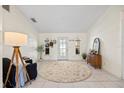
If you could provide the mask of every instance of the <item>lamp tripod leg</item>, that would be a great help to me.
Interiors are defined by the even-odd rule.
[[[26,67],[25,63],[23,61],[21,53],[19,49],[18,48],[20,58],[24,68],[24,70],[26,73],[26,75],[28,79],[30,82],[31,85],[31,81],[28,73]]]
[[[11,61],[10,60],[10,65],[8,70],[6,78],[5,83],[3,87],[7,87],[6,86],[9,76],[13,62],[15,54],[15,49],[14,49]]]
[[[15,56],[16,54],[16,88],[20,87],[19,86],[19,65],[18,67],[19,61],[19,53],[18,55],[19,51],[18,53],[18,47],[14,49],[16,49]]]

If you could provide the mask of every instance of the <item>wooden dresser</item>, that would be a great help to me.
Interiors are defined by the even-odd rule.
[[[87,57],[87,63],[88,63],[95,68],[97,68],[101,69],[102,61],[101,55],[97,54],[89,54]]]

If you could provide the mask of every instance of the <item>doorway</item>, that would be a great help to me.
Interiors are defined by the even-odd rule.
[[[68,38],[66,37],[59,37],[58,40],[58,60],[68,60]]]

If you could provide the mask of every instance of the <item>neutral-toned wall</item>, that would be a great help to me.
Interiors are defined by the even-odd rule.
[[[124,6],[110,6],[109,8],[101,18],[99,18],[99,19],[92,27],[89,31],[89,43],[88,48],[89,50],[92,46],[93,41],[95,37],[99,37],[101,41],[101,47],[102,63],[102,68],[107,71],[120,78],[121,78],[122,63],[121,56],[122,56],[121,53],[121,38],[120,21],[120,13],[124,8]]]
[[[121,14],[121,27],[122,39],[122,74],[123,74],[122,78],[124,79],[124,11],[122,11]]]
[[[86,52],[87,46],[87,33],[42,33],[40,34],[39,35],[39,44],[44,44],[44,40],[47,38],[52,39],[56,39],[56,41],[58,37],[67,37],[68,39],[69,40],[77,39],[77,37],[81,40],[80,45],[80,49],[81,53],[84,52]],[[81,55],[82,54],[76,55],[75,52],[75,42],[72,41],[68,41],[68,59],[71,60],[82,60]],[[53,48],[50,48],[50,55],[47,55],[43,54],[43,59],[46,60],[57,60],[58,54],[58,41]]]
[[[0,4],[0,87],[2,87],[2,8]]]
[[[31,57],[34,61],[37,60],[37,53],[36,49],[37,45],[37,33],[36,29],[34,29],[25,16],[20,12],[16,6],[10,6],[10,12],[7,12],[4,8],[3,11],[3,30],[4,32],[9,31],[23,33],[28,35],[28,40],[27,45],[21,47],[22,56],[26,56]],[[4,46],[3,55],[4,57],[8,57],[11,58],[13,49],[12,48],[12,47],[5,45]]]

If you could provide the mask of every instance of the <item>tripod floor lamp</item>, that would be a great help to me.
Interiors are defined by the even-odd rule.
[[[6,45],[9,45],[13,47],[13,52],[9,68],[7,74],[6,79],[4,85],[5,88],[8,81],[9,76],[13,62],[15,61],[16,62],[15,66],[16,64],[16,76],[15,77],[16,81],[15,79],[16,83],[16,86],[18,89],[19,85],[19,65],[20,63],[18,62],[21,62],[23,66],[24,70],[25,73],[27,77],[31,84],[31,82],[29,76],[26,69],[26,65],[23,61],[22,56],[20,51],[20,47],[27,43],[27,35],[19,33],[13,32],[5,32],[4,35],[4,40]]]

